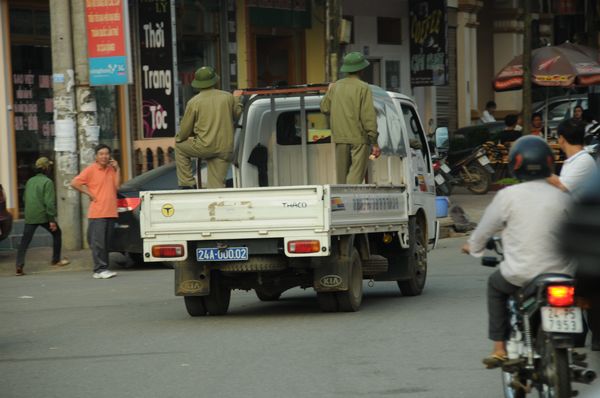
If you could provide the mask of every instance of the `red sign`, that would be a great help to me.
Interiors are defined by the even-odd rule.
[[[88,57],[93,58],[103,57],[126,56],[126,45],[125,24],[122,0],[86,0],[86,16],[88,43]]]

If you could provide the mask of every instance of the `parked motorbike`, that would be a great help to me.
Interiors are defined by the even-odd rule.
[[[476,194],[484,194],[489,191],[492,181],[492,177],[494,170],[490,163],[486,150],[483,146],[478,146],[473,152],[463,159],[450,166],[450,170],[446,173],[446,179],[450,181],[452,185],[463,185],[470,191]]]
[[[505,398],[523,398],[527,394],[536,390],[541,398],[568,398],[577,394],[571,387],[572,382],[590,384],[596,377],[596,372],[587,368],[584,354],[576,354],[573,350],[576,338],[581,336],[584,329],[581,309],[575,305],[575,281],[570,275],[556,273],[548,273],[540,275],[513,295],[509,300],[508,309],[510,316],[510,338],[506,343],[508,358],[502,366],[502,381]],[[488,248],[502,256],[501,242],[497,237],[488,242]],[[494,267],[500,263],[497,257],[484,257],[481,265]]]
[[[434,172],[434,177],[436,189],[436,196],[450,196],[452,189],[452,178],[450,174],[451,169],[445,163],[444,159],[434,156],[432,159],[432,164]]]

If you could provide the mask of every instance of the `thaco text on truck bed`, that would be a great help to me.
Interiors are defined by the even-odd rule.
[[[420,295],[425,285],[427,270],[427,251],[435,246],[438,230],[435,214],[435,190],[428,143],[414,103],[410,98],[371,85],[377,116],[381,157],[370,161],[364,185],[335,185],[335,152],[327,117],[318,110],[327,85],[270,89],[246,90],[243,94],[248,98],[237,133],[233,166],[233,188],[142,192],[141,225],[145,262],[175,261],[175,294],[184,298],[187,311],[193,316],[224,314],[228,311],[232,289],[254,289],[259,299],[265,301],[277,300],[284,291],[294,287],[313,288],[322,311],[358,311],[363,297],[363,280],[396,281],[402,294],[407,296]]]

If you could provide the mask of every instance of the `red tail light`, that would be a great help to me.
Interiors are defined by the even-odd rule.
[[[158,245],[152,246],[152,253],[153,257],[160,258],[165,258],[182,257],[184,254],[184,249],[183,245],[179,244],[175,244],[171,245]]]
[[[132,211],[138,207],[139,207],[141,203],[141,199],[139,198],[118,198],[117,201],[118,212]]]
[[[441,167],[441,163],[439,161],[435,161],[434,163],[433,161],[433,167],[434,171],[438,171]]]
[[[314,253],[319,252],[321,248],[319,240],[299,240],[297,241],[292,241],[288,242],[287,249],[288,247],[288,252],[293,253]]]
[[[572,306],[574,303],[574,293],[575,289],[573,286],[557,285],[547,286],[547,295],[548,303],[552,306],[559,307],[563,307]]]

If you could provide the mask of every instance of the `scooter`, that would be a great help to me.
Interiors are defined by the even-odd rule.
[[[436,196],[450,196],[452,189],[452,177],[449,175],[451,170],[445,163],[444,159],[440,158],[436,156],[432,156],[432,164],[434,172],[434,178],[436,189]]]
[[[575,341],[584,331],[582,311],[575,303],[575,281],[570,275],[555,273],[548,273],[540,275],[518,291],[509,299],[508,306],[510,317],[510,337],[506,344],[508,359],[502,366],[502,381],[505,398],[522,398],[536,389],[541,398],[569,398],[577,394],[571,387],[572,382],[589,384],[596,379],[596,372],[588,368],[585,362],[585,355],[574,352]],[[494,237],[488,244],[487,248],[494,251],[502,257],[502,248],[500,239]],[[492,267],[498,265],[500,261],[496,256],[482,258],[482,265]]]

